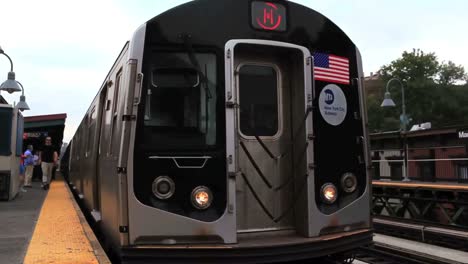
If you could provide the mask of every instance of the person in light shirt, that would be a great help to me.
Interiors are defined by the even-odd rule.
[[[28,145],[27,149],[24,153],[24,158],[25,174],[24,187],[32,188],[31,182],[33,173],[34,165],[34,157],[32,151],[33,151],[33,147],[32,145]]]

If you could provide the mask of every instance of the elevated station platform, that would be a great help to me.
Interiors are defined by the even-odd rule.
[[[419,242],[378,234],[374,235],[374,243],[381,244],[391,247],[401,252],[415,252],[426,255],[431,259],[440,261],[440,263],[451,263],[455,264],[468,263],[468,252],[446,248]]]
[[[75,201],[72,194],[64,181],[61,178],[52,182],[39,215],[32,237],[24,257],[24,264],[35,263],[111,263],[108,259],[78,206]],[[39,190],[45,192],[44,190]]]

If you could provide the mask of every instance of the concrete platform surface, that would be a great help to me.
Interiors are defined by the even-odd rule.
[[[455,261],[461,263],[468,263],[468,252],[465,252],[424,243],[383,235],[379,234],[375,234],[374,238],[374,242],[384,244],[396,248],[408,251],[412,251],[431,256],[436,259],[441,259]]]
[[[10,201],[0,202],[0,263],[17,264],[23,263],[23,259],[29,243],[44,200],[48,191],[41,190],[40,182],[32,182],[33,188],[26,188],[27,192],[20,192],[16,198]]]

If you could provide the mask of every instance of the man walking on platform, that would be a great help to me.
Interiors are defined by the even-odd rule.
[[[32,187],[31,182],[33,173],[34,165],[34,157],[32,151],[33,151],[33,147],[32,145],[28,145],[27,149],[24,153],[24,160],[25,172],[25,176],[24,187],[28,187],[30,188]]]
[[[40,159],[42,171],[43,172],[42,181],[42,186],[44,190],[45,190],[49,189],[50,179],[51,181],[53,167],[56,165],[58,159],[58,155],[51,143],[51,137],[46,137],[45,142],[45,144],[42,151],[40,155]]]

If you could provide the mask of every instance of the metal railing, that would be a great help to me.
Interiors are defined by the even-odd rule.
[[[451,182],[468,183],[468,158],[462,158],[422,159],[408,159],[408,170],[409,179],[418,181],[431,182]],[[382,160],[372,160],[374,171],[373,179],[380,180],[403,180],[405,171],[403,159],[386,159]]]
[[[408,159],[408,172],[411,184],[398,184],[403,178],[404,168],[403,159],[393,158],[382,160],[373,160],[374,180],[391,181],[397,182],[387,185],[377,184],[373,186],[373,202],[372,215],[396,219],[400,221],[406,221],[428,223],[434,225],[449,226],[468,230],[468,158],[461,158],[423,159]]]

